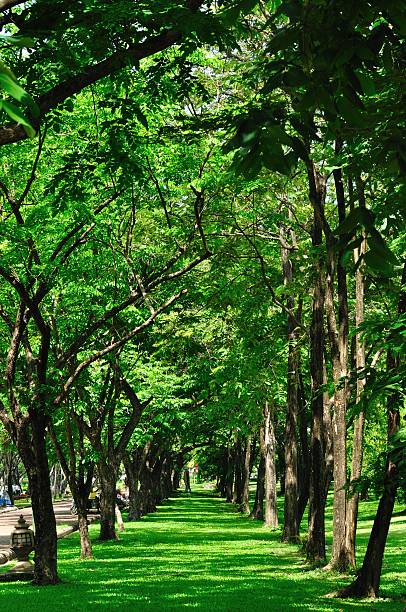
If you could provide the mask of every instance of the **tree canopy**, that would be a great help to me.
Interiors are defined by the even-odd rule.
[[[331,484],[334,497],[334,542],[329,567],[343,571],[355,566],[358,496],[377,495],[380,503],[367,554],[356,581],[340,595],[378,595],[382,558],[394,502],[405,480],[404,396],[405,264],[403,220],[406,164],[404,79],[406,10],[397,3],[298,1],[131,1],[0,0],[1,105],[0,150],[0,320],[3,376],[0,392],[0,420],[28,475],[37,533],[35,580],[38,584],[57,583],[56,535],[49,476],[50,464],[61,464],[79,512],[83,556],[90,556],[85,507],[96,473],[101,482],[101,539],[115,538],[115,485],[125,467],[130,491],[130,513],[134,519],[150,511],[179,484],[180,471],[196,460],[203,476],[215,479],[220,493],[249,513],[249,474],[258,475],[254,516],[276,528],[277,486],[284,499],[283,541],[297,542],[306,505],[308,509],[306,555],[310,562],[326,563],[324,504]]]

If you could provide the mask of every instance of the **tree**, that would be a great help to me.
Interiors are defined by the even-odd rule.
[[[24,218],[25,202],[33,186],[35,173],[38,169],[44,141],[42,137],[27,184],[20,196],[15,198],[5,184],[2,189],[9,213],[6,232],[19,232],[18,258],[11,242],[6,242],[0,274],[5,282],[5,301],[2,315],[9,338],[6,372],[6,398],[1,407],[1,420],[16,444],[28,474],[37,534],[35,579],[39,584],[57,581],[56,562],[56,531],[53,513],[46,445],[46,428],[55,408],[63,403],[79,377],[94,363],[117,351],[151,325],[162,311],[171,306],[184,292],[181,288],[170,296],[166,295],[158,306],[153,306],[146,294],[163,284],[174,282],[209,256],[208,252],[191,257],[183,267],[179,265],[194,248],[195,236],[199,242],[204,235],[199,214],[200,192],[195,197],[192,216],[193,229],[180,228],[179,240],[185,239],[185,246],[176,244],[169,257],[159,257],[158,267],[152,271],[140,261],[139,273],[131,260],[130,241],[120,255],[122,263],[118,272],[105,232],[110,231],[111,207],[122,195],[122,191],[115,190],[102,202],[82,211],[74,223],[61,207],[57,220],[51,219],[46,203]],[[128,332],[128,322],[116,331],[110,327],[112,322],[119,325],[119,314],[136,305],[145,305],[144,316],[135,310]],[[109,268],[116,284],[112,303],[107,297],[96,306],[92,301],[95,293],[100,296],[110,284],[105,274]],[[76,289],[78,268],[89,286],[78,296]],[[30,389],[29,395],[21,395],[19,391],[20,380]],[[78,320],[76,313],[80,302],[83,317]],[[75,164],[70,164],[68,172],[76,172]],[[49,232],[44,235],[44,225],[48,224]],[[128,237],[135,227],[130,223]]]

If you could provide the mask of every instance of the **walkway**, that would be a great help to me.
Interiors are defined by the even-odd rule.
[[[32,510],[29,506],[28,508],[13,510],[0,513],[0,553],[10,548],[10,535],[21,514],[22,514],[30,526],[33,522],[32,515]],[[77,518],[70,513],[71,501],[67,500],[54,503],[54,510],[56,518],[57,527],[61,528],[71,526],[77,522]]]

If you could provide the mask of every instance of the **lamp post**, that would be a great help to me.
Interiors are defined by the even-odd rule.
[[[17,559],[16,565],[5,574],[0,575],[0,581],[7,581],[30,580],[34,577],[34,567],[29,558],[29,554],[33,551],[35,544],[35,539],[33,531],[29,527],[22,514],[11,534],[10,542],[11,544],[11,549],[14,553]]]

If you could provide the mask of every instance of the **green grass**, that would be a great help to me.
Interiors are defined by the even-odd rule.
[[[31,505],[31,499],[29,498],[26,498],[22,499],[14,500],[14,506],[17,508],[21,509],[32,506]]]
[[[91,526],[95,560],[78,561],[78,533],[59,542],[60,573],[63,583],[54,587],[40,588],[20,583],[0,585],[0,601],[4,610],[30,611],[79,610],[166,611],[186,609],[205,611],[241,612],[328,611],[368,611],[402,612],[405,604],[401,602],[401,595],[406,589],[401,583],[406,557],[406,515],[396,514],[390,533],[382,578],[384,596],[396,598],[373,601],[340,601],[324,597],[348,582],[350,578],[307,568],[296,547],[280,544],[280,531],[273,532],[237,513],[233,507],[201,490],[188,497],[183,495],[169,500],[156,512],[136,523],[128,523],[120,541],[115,543],[97,543],[97,525]],[[365,546],[376,506],[375,501],[361,504],[360,554]]]

